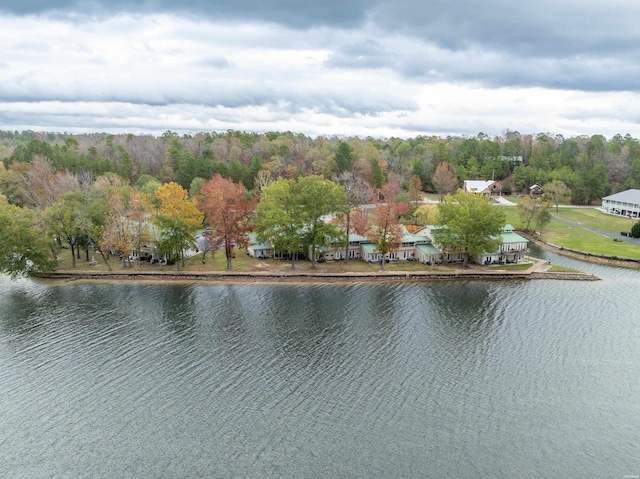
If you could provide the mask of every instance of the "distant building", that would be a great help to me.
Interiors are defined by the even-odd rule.
[[[622,216],[636,219],[640,217],[640,190],[636,189],[631,189],[602,198],[602,209],[607,213],[614,215]]]
[[[490,195],[500,195],[502,190],[502,186],[499,182],[491,180],[487,181],[475,180],[465,180],[463,184],[463,191],[469,192],[477,194]]]
[[[532,198],[538,198],[541,196],[542,192],[542,187],[539,185],[535,184],[529,187],[529,193]]]
[[[504,162],[508,162],[514,165],[518,165],[522,163],[523,163],[523,157],[521,156],[500,156],[499,158]]]

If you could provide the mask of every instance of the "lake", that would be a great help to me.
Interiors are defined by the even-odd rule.
[[[535,255],[600,276],[603,281],[474,281],[332,284],[244,284],[120,282],[106,283],[49,283],[0,277],[0,476],[4,478],[426,478],[616,478],[640,474],[640,321],[639,308],[640,272],[588,264],[537,250]]]

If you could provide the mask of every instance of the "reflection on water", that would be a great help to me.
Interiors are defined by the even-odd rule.
[[[56,285],[0,278],[0,467],[4,477],[441,477],[615,477],[637,473],[637,432],[640,428],[638,320],[633,299],[640,281],[639,273],[587,265],[604,281],[588,283],[554,281],[339,284],[226,284],[72,283]],[[576,268],[576,262],[546,253],[551,261]]]

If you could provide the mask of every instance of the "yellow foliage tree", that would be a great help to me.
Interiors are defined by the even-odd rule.
[[[204,215],[190,198],[187,191],[175,182],[171,182],[159,187],[155,194],[156,199],[160,202],[156,216],[156,224],[161,232],[161,239],[158,249],[161,254],[165,254],[170,259],[180,258],[184,267],[184,251],[195,244],[195,232],[203,223]]]

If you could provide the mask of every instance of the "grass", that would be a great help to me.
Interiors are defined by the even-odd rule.
[[[628,232],[637,220],[607,214],[595,208],[564,208],[560,207],[557,214],[554,207],[552,210],[552,214],[561,218],[605,231],[618,234],[623,231]]]
[[[207,272],[226,271],[226,258],[223,251],[217,251],[214,257],[209,253],[206,257],[206,264],[202,264],[202,254],[200,253],[186,259],[184,268],[181,264],[167,265],[152,265],[147,262],[141,262],[141,271],[184,271]],[[286,272],[291,271],[291,262],[287,260],[270,259],[260,260],[251,257],[246,254],[246,249],[236,250],[236,256],[232,261],[232,271],[243,272],[259,271],[278,272]],[[331,261],[316,264],[315,272],[341,273],[362,272],[377,272],[381,269],[378,263],[372,264],[359,260],[352,260],[348,262],[342,261]],[[430,271],[435,268],[419,262],[396,261],[385,264],[386,271]],[[81,259],[77,259],[75,270],[80,271],[109,271],[99,254],[93,255],[99,264],[92,266],[85,260],[85,253],[81,251]],[[138,271],[138,264],[132,261],[132,267],[125,266],[117,257],[111,256],[109,262],[113,271]],[[73,270],[70,250],[64,248],[59,255],[59,270]],[[295,271],[312,271],[311,262],[306,260],[298,260],[295,266]],[[437,269],[445,266],[436,266]]]
[[[519,264],[498,265],[494,265],[490,266],[490,269],[495,270],[517,271],[521,271],[528,270],[533,265],[530,263],[517,263]]]
[[[599,234],[584,229],[578,226],[569,225],[553,219],[543,231],[542,239],[547,242],[560,246],[592,254],[614,256],[627,258],[640,259],[640,246],[624,242],[617,242],[612,239]]]
[[[560,273],[564,272],[575,273],[580,273],[580,271],[571,268],[554,265],[550,267],[548,271],[551,272],[556,272]]]

